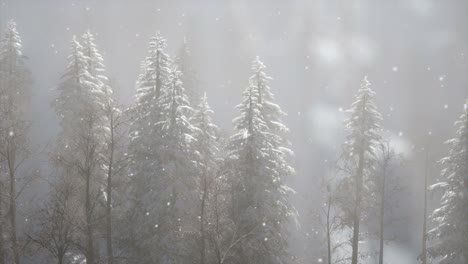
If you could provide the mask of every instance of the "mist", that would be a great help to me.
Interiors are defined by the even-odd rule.
[[[450,146],[444,142],[456,136],[457,128],[454,124],[463,113],[468,95],[468,2],[464,0],[443,1],[427,0],[406,0],[384,1],[362,0],[345,1],[303,0],[279,1],[273,0],[204,0],[200,1],[180,0],[168,1],[80,0],[0,0],[0,32],[5,32],[9,21],[14,20],[22,40],[22,48],[32,79],[25,114],[32,123],[28,136],[34,150],[23,171],[37,171],[40,176],[29,185],[18,201],[18,235],[34,228],[34,209],[47,199],[55,170],[50,161],[50,154],[62,130],[61,121],[52,105],[59,93],[57,89],[67,66],[72,38],[91,31],[102,56],[117,103],[124,111],[134,106],[142,62],[148,54],[148,43],[158,30],[167,41],[166,53],[174,60],[185,42],[189,49],[196,82],[194,89],[199,96],[206,94],[213,113],[212,117],[227,142],[237,129],[232,120],[240,115],[235,105],[240,104],[252,74],[251,63],[257,56],[264,63],[274,100],[286,114],[281,120],[290,129],[287,138],[293,153],[289,163],[296,172],[283,181],[295,191],[288,198],[297,214],[287,227],[287,241],[292,263],[324,263],[327,258],[323,229],[316,219],[327,203],[324,196],[324,179],[344,177],[343,171],[336,171],[348,133],[344,126],[365,75],[375,93],[374,102],[381,115],[382,137],[389,141],[400,160],[390,174],[397,177],[402,190],[392,201],[392,208],[385,211],[394,218],[386,227],[386,235],[384,263],[421,263],[424,212],[425,176],[429,186],[443,180],[441,159],[449,155]],[[378,263],[379,240],[369,234],[378,230],[378,217],[372,209],[361,222],[362,237],[359,243],[360,252],[367,255],[358,263]],[[427,215],[440,206],[441,192],[430,192],[427,197],[428,207]],[[333,242],[349,240],[353,229],[348,227],[334,234]],[[341,263],[351,263],[351,246],[342,246],[335,254],[346,258]],[[38,256],[29,253],[21,260],[25,263],[41,263]],[[124,128],[125,145],[130,141],[129,128]],[[97,242],[98,252],[104,252],[106,242]],[[428,231],[437,225],[428,220]],[[439,263],[437,256],[432,263]]]

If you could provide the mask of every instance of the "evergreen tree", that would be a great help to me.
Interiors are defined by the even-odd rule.
[[[23,246],[19,243],[17,225],[17,205],[18,193],[17,189],[18,175],[19,170],[24,160],[29,156],[28,135],[30,122],[25,118],[24,105],[31,83],[31,75],[26,65],[26,58],[22,52],[22,42],[18,32],[14,21],[10,21],[7,25],[4,37],[0,45],[0,193],[0,263],[5,263],[7,258],[6,251],[10,247],[12,254],[12,263],[20,264],[20,251]],[[10,246],[6,246],[5,236],[9,238]]]
[[[458,129],[455,137],[447,142],[450,146],[449,155],[440,161],[444,168],[442,171],[442,176],[444,180],[431,186],[430,189],[443,191],[440,207],[434,210],[430,218],[435,226],[429,233],[429,237],[433,239],[433,243],[429,247],[428,252],[431,257],[436,258],[440,258],[439,263],[444,264],[460,264],[468,262],[468,155],[468,99],[464,106],[464,110],[459,120],[455,123]]]
[[[105,108],[109,103],[114,101],[112,97],[112,91],[107,82],[102,58],[97,49],[92,35],[89,31],[83,35],[83,47],[74,37],[72,41],[72,50],[69,59],[69,64],[58,88],[59,94],[53,105],[59,117],[62,130],[59,135],[54,158],[55,164],[61,169],[66,177],[73,177],[82,193],[77,197],[83,206],[82,232],[80,242],[88,263],[97,263],[98,255],[96,249],[97,229],[98,219],[102,218],[98,213],[99,206],[103,198],[101,189],[106,178],[107,152],[110,128]]]
[[[213,124],[211,116],[213,112],[208,104],[208,100],[205,92],[201,100],[191,121],[194,126],[198,128],[195,132],[194,136],[196,140],[194,148],[199,155],[197,162],[198,163],[200,176],[198,180],[198,186],[200,186],[200,201],[201,201],[199,213],[200,217],[200,264],[210,263],[206,252],[210,250],[207,247],[208,234],[207,233],[209,228],[208,223],[210,223],[213,218],[208,210],[213,210],[210,206],[210,195],[212,186],[213,186],[220,161],[220,152],[218,139],[219,137],[219,128],[214,124]]]
[[[155,103],[155,109],[160,109],[157,120],[152,122],[151,133],[152,137],[147,139],[148,153],[141,162],[148,161],[151,171],[143,167],[142,173],[134,172],[132,183],[132,195],[135,205],[131,213],[132,219],[136,219],[139,227],[129,231],[132,243],[136,243],[130,253],[140,263],[151,263],[155,260],[165,263],[191,263],[193,257],[196,253],[196,237],[198,233],[198,215],[197,204],[199,200],[197,183],[197,156],[193,150],[194,134],[197,129],[191,125],[189,119],[193,112],[182,85],[180,71],[172,70],[168,76],[168,81],[160,93],[160,97]],[[141,163],[138,158],[131,163]]]
[[[294,214],[288,200],[291,189],[285,185],[285,177],[294,172],[285,160],[285,152],[291,153],[281,143],[285,140],[269,127],[274,121],[279,123],[279,119],[273,119],[273,115],[270,116],[266,105],[275,105],[267,100],[266,87],[254,77],[250,79],[250,84],[243,94],[243,101],[237,107],[241,115],[234,119],[236,133],[231,137],[228,147],[229,151],[227,165],[230,170],[230,175],[232,190],[232,199],[231,218],[235,224],[237,237],[241,238],[235,248],[234,263],[285,263],[288,258],[285,228],[290,217]],[[258,68],[258,58],[252,65],[255,72]]]
[[[371,88],[370,83],[365,76],[357,93],[356,100],[348,111],[351,117],[346,121],[346,130],[348,133],[343,149],[342,160],[342,167],[347,175],[343,178],[339,184],[339,202],[344,214],[345,223],[351,226],[353,231],[352,240],[352,264],[358,264],[359,252],[358,247],[360,231],[360,223],[364,204],[374,196],[368,191],[372,189],[372,175],[377,157],[376,154],[380,145],[381,137],[381,129],[379,125],[382,119],[381,114],[378,112],[373,100],[375,93]]]

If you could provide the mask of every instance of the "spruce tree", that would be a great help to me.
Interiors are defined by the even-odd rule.
[[[444,264],[460,264],[468,262],[468,155],[468,99],[464,106],[464,110],[459,120],[455,123],[458,129],[455,137],[447,142],[450,147],[449,155],[439,162],[443,165],[442,176],[443,180],[431,186],[430,189],[435,190],[441,190],[443,194],[440,201],[440,207],[436,208],[430,216],[430,218],[435,227],[429,231],[429,236],[432,241],[428,249],[429,256],[435,258],[439,258],[439,263]]]
[[[262,82],[258,80],[258,59],[253,62],[253,68],[255,72],[255,77],[250,79],[250,84],[243,94],[243,101],[237,108],[241,115],[234,119],[236,132],[230,139],[228,147],[229,152],[227,160],[227,165],[230,170],[230,176],[232,192],[232,200],[231,217],[234,222],[239,243],[235,246],[234,263],[282,263],[288,260],[288,254],[285,228],[290,218],[295,213],[287,198],[292,190],[285,184],[286,179],[293,171],[286,161],[285,153],[291,153],[282,144],[284,140],[275,130],[269,126],[276,122],[280,123],[279,119],[274,119],[265,105],[275,105],[269,99],[265,91],[267,86],[262,86]]]
[[[209,235],[208,234],[210,228],[208,224],[214,220],[212,216],[213,207],[211,206],[214,201],[210,195],[213,195],[211,191],[215,184],[216,176],[220,162],[219,135],[219,128],[213,122],[211,116],[213,112],[208,103],[206,92],[200,102],[191,121],[197,129],[194,135],[195,140],[194,149],[199,155],[197,161],[200,176],[198,180],[198,185],[200,189],[200,203],[199,207],[200,223],[200,264],[210,263],[209,254],[210,249],[207,247]]]
[[[28,145],[28,135],[30,122],[25,118],[25,100],[29,93],[31,82],[31,75],[26,65],[26,58],[22,52],[22,42],[14,21],[10,21],[7,25],[3,39],[0,45],[0,193],[0,263],[5,263],[7,246],[6,245],[5,237],[9,238],[13,262],[19,264],[22,245],[19,244],[17,225],[17,205],[18,193],[17,188],[18,176],[18,172],[24,161],[28,156],[30,151]]]
[[[105,109],[113,101],[111,89],[107,82],[102,58],[95,45],[93,36],[89,31],[83,35],[83,47],[74,36],[72,43],[72,48],[67,68],[57,89],[59,94],[53,105],[60,119],[61,131],[59,135],[53,160],[56,166],[68,177],[72,177],[71,181],[76,182],[81,194],[76,198],[81,202],[83,231],[79,242],[84,249],[85,256],[88,263],[97,263],[98,255],[96,242],[98,221],[101,217],[98,210],[100,202],[104,199],[101,189],[105,184],[106,173],[105,169],[108,163],[109,124]]]
[[[346,122],[346,129],[348,135],[343,146],[342,163],[342,168],[346,174],[339,184],[339,202],[344,214],[345,224],[347,224],[353,229],[352,240],[352,253],[351,264],[358,264],[359,253],[358,244],[359,246],[360,228],[363,208],[365,203],[369,202],[367,198],[372,198],[372,194],[368,191],[372,189],[372,175],[377,157],[376,154],[380,145],[381,137],[381,129],[379,124],[382,119],[373,100],[375,93],[371,88],[370,83],[365,76],[356,96],[356,100],[348,111],[350,117]]]

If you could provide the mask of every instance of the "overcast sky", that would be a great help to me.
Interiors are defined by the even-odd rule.
[[[431,174],[436,179],[440,168],[434,163],[448,151],[443,142],[454,135],[453,123],[459,116],[468,93],[468,0],[399,0],[387,1],[365,0],[190,0],[181,1],[111,0],[82,1],[62,0],[0,0],[0,27],[3,31],[8,19],[16,20],[34,78],[33,97],[30,105],[34,121],[32,137],[35,143],[44,144],[53,139],[57,131],[57,119],[49,106],[55,95],[53,90],[65,68],[71,35],[80,35],[88,28],[97,35],[97,40],[110,76],[114,80],[122,103],[128,105],[133,102],[134,84],[150,38],[157,29],[168,39],[168,52],[174,56],[185,37],[192,52],[200,82],[200,92],[206,91],[210,102],[215,111],[215,120],[229,134],[232,130],[231,120],[237,114],[234,107],[239,102],[250,75],[250,62],[257,54],[265,62],[268,74],[273,77],[272,88],[277,101],[288,115],[285,120],[291,131],[290,136],[296,156],[294,162],[298,173],[290,183],[299,192],[293,199],[300,213],[301,229],[292,233],[299,239],[292,243],[297,254],[308,254],[306,233],[311,229],[306,216],[321,203],[316,192],[320,177],[327,173],[328,163],[337,159],[343,139],[343,120],[363,77],[367,75],[377,93],[376,102],[385,119],[383,124],[387,135],[407,159],[402,173],[407,179],[408,199],[399,210],[406,220],[393,231],[402,239],[389,249],[389,255],[399,255],[399,264],[414,263],[420,249],[422,202],[423,148],[430,150]]]

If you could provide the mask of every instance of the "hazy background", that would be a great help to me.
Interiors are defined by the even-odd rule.
[[[215,113],[215,121],[230,134],[232,130],[231,120],[237,114],[233,107],[239,102],[250,75],[250,62],[257,54],[266,63],[268,74],[273,77],[272,88],[277,101],[288,114],[285,121],[292,131],[290,136],[296,156],[294,163],[298,173],[290,183],[299,192],[293,199],[300,214],[301,228],[292,230],[292,245],[294,252],[301,256],[313,255],[318,246],[310,215],[321,203],[317,190],[320,178],[327,173],[328,164],[337,158],[343,139],[343,121],[346,115],[342,110],[349,108],[363,76],[367,74],[377,94],[376,99],[379,108],[385,119],[386,134],[405,155],[407,160],[401,173],[406,177],[407,192],[402,199],[406,200],[398,210],[404,220],[390,230],[399,238],[399,242],[389,244],[387,254],[392,263],[404,264],[415,263],[420,250],[422,214],[422,190],[424,149],[429,149],[431,176],[435,179],[440,172],[435,162],[447,152],[443,142],[455,134],[453,124],[461,112],[464,101],[468,96],[468,0],[395,0],[391,1],[361,0],[230,0],[143,1],[107,0],[85,1],[59,0],[0,0],[0,29],[4,29],[8,20],[16,19],[34,78],[33,96],[30,106],[34,121],[32,137],[36,144],[43,145],[53,140],[58,129],[57,118],[49,106],[55,95],[53,90],[65,68],[72,34],[81,35],[88,27],[96,34],[99,47],[104,56],[109,76],[115,81],[122,104],[132,104],[135,83],[141,63],[146,54],[148,40],[158,29],[168,40],[168,52],[174,56],[186,36],[196,64],[201,91],[206,91]],[[36,162],[47,172],[47,157],[45,153]],[[306,263],[315,263],[317,255]]]

